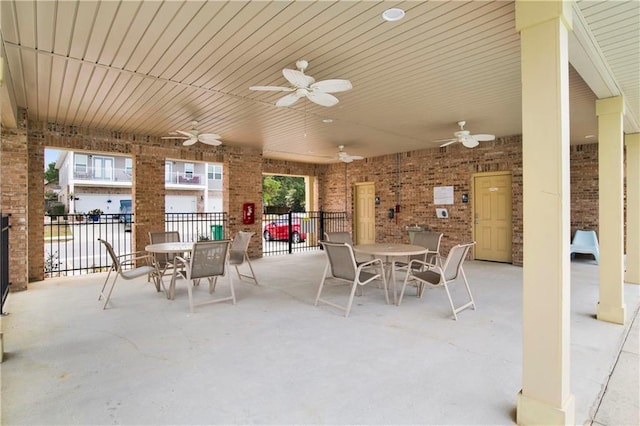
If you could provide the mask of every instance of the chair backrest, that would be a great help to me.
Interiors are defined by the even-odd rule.
[[[121,270],[121,265],[119,261],[119,259],[114,250],[111,244],[105,240],[100,238],[98,238],[98,242],[99,240],[105,247],[108,253],[112,260],[112,266],[113,270],[119,273]]]
[[[251,237],[256,233],[252,232],[239,231],[234,238],[231,244],[230,250],[230,259],[231,263],[236,264],[240,264],[244,261],[246,252],[247,252]]]
[[[340,243],[346,243],[351,246],[353,246],[353,242],[351,234],[348,232],[325,232],[325,240],[329,242]]]
[[[449,252],[442,269],[443,269],[444,277],[447,281],[451,281],[456,279],[458,275],[469,250],[476,242],[471,242],[464,244],[459,244],[453,247]]]
[[[167,232],[149,232],[150,244],[173,242],[181,242],[179,231],[169,231]],[[173,262],[176,254],[168,253],[170,254],[162,253],[156,253],[155,258],[162,268],[167,262]]]
[[[576,230],[572,242],[572,244],[580,246],[598,246],[598,242],[596,232],[592,230]]]
[[[428,256],[422,255],[411,256],[411,259],[416,258],[425,260],[431,263],[439,253],[440,245],[443,233],[428,231],[421,231],[414,234],[413,244],[421,246],[427,248],[429,252]]]
[[[321,243],[327,256],[331,269],[333,277],[350,281],[354,281],[356,277],[356,272],[357,268],[355,258],[352,247],[348,244],[344,242],[330,242],[326,241]]]
[[[192,247],[189,271],[187,279],[194,279],[225,275],[226,269],[228,248],[230,244],[230,240],[217,240],[213,241],[207,241],[195,242]]]
[[[419,232],[416,232],[414,236],[413,243],[414,245],[418,245],[426,248],[430,251],[434,252],[438,252],[443,233],[428,231],[423,231]]]

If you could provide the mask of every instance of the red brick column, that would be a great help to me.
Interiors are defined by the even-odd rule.
[[[135,146],[132,153],[133,161],[132,201],[134,216],[134,223],[132,227],[134,247],[135,251],[142,251],[149,242],[148,232],[163,232],[165,228],[165,185],[164,178],[165,162],[164,157],[158,156],[157,149],[151,146]]]
[[[7,129],[3,128],[0,137],[0,208],[3,214],[10,214],[9,250],[9,277],[11,284],[10,291],[27,290],[29,271],[29,253],[28,226],[29,220],[27,208],[28,204],[28,160],[27,137],[26,129],[22,127],[18,129]]]

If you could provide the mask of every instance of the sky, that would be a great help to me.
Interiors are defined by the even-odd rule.
[[[59,150],[49,149],[45,148],[45,152],[44,169],[47,170],[48,168],[49,163],[54,162],[56,161],[60,151]]]

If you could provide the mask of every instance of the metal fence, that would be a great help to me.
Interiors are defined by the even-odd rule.
[[[165,213],[165,231],[178,231],[183,241],[218,240],[229,238],[227,228],[227,212],[213,212],[209,213]]]
[[[98,238],[104,239],[112,244],[115,252],[119,255],[131,253],[133,245],[130,226],[135,219],[134,215],[103,214],[94,216],[86,214],[81,215],[48,215],[44,217],[45,263],[45,277],[84,274],[105,271],[111,266],[111,260]],[[184,241],[195,241],[199,239],[224,239],[227,235],[227,213],[166,213],[165,218],[165,230],[170,231],[178,231]]]
[[[116,253],[125,254],[132,252],[133,243],[130,230],[135,219],[133,215],[104,214],[94,216],[83,214],[81,215],[48,215],[44,217],[45,245],[45,277],[76,275],[106,271],[111,264],[108,254],[97,238],[105,239],[112,244]],[[303,213],[269,214],[263,215],[263,255],[287,254],[320,249],[319,241],[323,239],[324,232],[351,230],[346,212],[334,212],[317,211]],[[223,212],[210,213],[165,213],[165,231],[179,231],[182,241],[213,240],[230,238],[228,231],[228,214]]]
[[[49,277],[65,275],[75,275],[105,271],[110,267],[111,261],[103,245],[99,242],[97,238],[105,239],[112,244],[115,252],[119,254],[132,253],[131,223],[125,220],[125,215],[110,214],[94,215],[78,214],[80,215],[48,215],[44,217],[45,265],[45,277]]]
[[[263,214],[263,255],[289,254],[320,249],[319,243],[324,237],[324,232],[343,231],[351,230],[346,212],[313,211],[301,213],[291,212],[283,214]]]
[[[4,315],[4,304],[8,294],[10,285],[9,278],[9,228],[10,230],[9,221],[9,215],[4,215],[0,214],[1,218],[0,226],[1,230],[0,239],[0,294],[1,301],[0,306],[0,315]]]

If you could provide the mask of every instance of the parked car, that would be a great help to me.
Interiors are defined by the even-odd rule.
[[[264,238],[266,241],[277,240],[286,240],[290,239],[292,243],[299,243],[306,240],[306,233],[301,231],[301,218],[294,216],[292,217],[291,230],[291,236],[288,235],[289,227],[289,220],[288,215],[282,215],[275,220],[265,225],[263,233]]]

